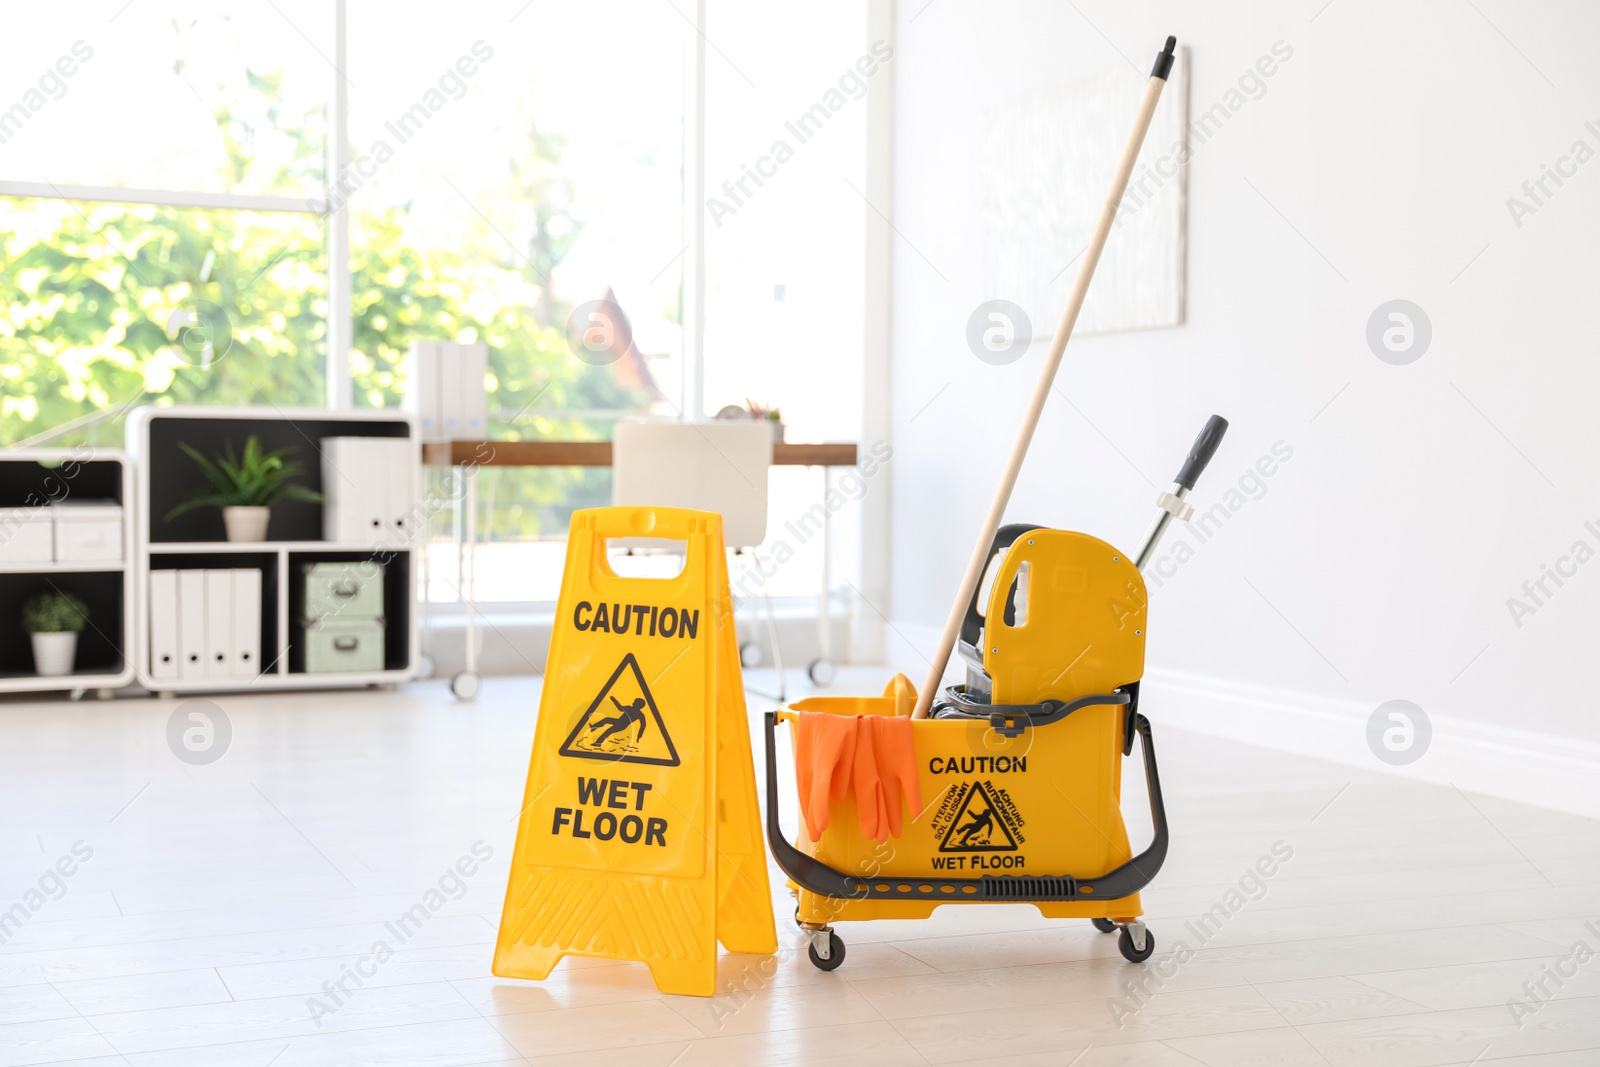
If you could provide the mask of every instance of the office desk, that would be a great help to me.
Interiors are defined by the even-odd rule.
[[[514,441],[483,441],[456,440],[424,443],[423,464],[434,467],[465,466],[557,467],[561,466],[608,467],[612,465],[612,446],[610,441],[528,440]],[[839,443],[775,443],[773,465],[834,467],[856,465],[858,446],[852,442]]]
[[[498,441],[452,440],[423,443],[423,466],[457,468],[461,482],[461,506],[465,521],[458,527],[461,545],[472,546],[476,540],[477,489],[476,472],[479,467],[608,467],[612,465],[612,444],[608,441],[539,440]],[[807,668],[816,682],[832,676],[830,620],[830,510],[827,504],[830,468],[855,466],[858,461],[858,445],[852,442],[833,443],[774,443],[772,463],[776,466],[813,466],[822,469],[822,567],[818,618],[820,657]],[[475,642],[476,633],[475,562],[468,546],[462,554],[468,562],[461,592],[467,605],[466,628],[466,670],[452,679],[452,690],[462,699],[471,699],[478,689]]]

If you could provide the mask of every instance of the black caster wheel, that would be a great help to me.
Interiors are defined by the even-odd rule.
[[[1145,961],[1152,955],[1154,947],[1154,938],[1147,928],[1144,935],[1144,948],[1140,950],[1135,948],[1132,936],[1127,927],[1123,927],[1118,939],[1118,946],[1121,953],[1129,962],[1140,963]]]
[[[810,960],[814,966],[823,971],[831,971],[836,969],[844,962],[845,954],[845,945],[836,933],[830,931],[828,935],[829,951],[829,958],[825,960],[819,956],[815,944],[808,946],[808,953]]]
[[[798,928],[804,929],[805,925],[800,916],[800,911],[798,906],[796,906],[793,916],[793,920]]]
[[[763,666],[766,659],[765,652],[761,645],[754,641],[747,641],[739,646],[739,655],[741,667],[745,669],[754,669]]]
[[[1092,918],[1091,922],[1095,929],[1102,933],[1114,933],[1118,929],[1117,924],[1106,918]]]
[[[820,657],[810,662],[807,668],[807,676],[813,684],[820,687],[826,687],[836,678],[836,665],[829,659]]]

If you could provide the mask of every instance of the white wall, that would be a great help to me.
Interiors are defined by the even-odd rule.
[[[1595,669],[1600,617],[1600,557],[1585,564],[1518,628],[1506,601],[1581,540],[1600,552],[1600,368],[1596,359],[1600,161],[1589,161],[1518,227],[1506,201],[1581,140],[1600,151],[1600,71],[1591,60],[1600,6],[1571,2],[1540,5],[1376,2],[1079,4],[904,0],[896,33],[892,386],[891,655],[920,681],[1045,348],[1006,368],[982,364],[964,345],[966,316],[982,300],[979,127],[984,106],[1131,60],[1145,73],[1168,32],[1190,49],[1192,117],[1212,106],[1279,40],[1294,54],[1189,162],[1188,321],[1182,328],[1074,340],[1008,516],[1092,533],[1131,549],[1205,416],[1224,413],[1233,429],[1194,497],[1205,508],[1281,441],[1293,455],[1175,576],[1151,587],[1150,710],[1165,719],[1379,766],[1363,742],[1367,714],[1389,698],[1414,700],[1434,719],[1435,747],[1409,773],[1589,811],[1600,761]],[[1432,348],[1409,367],[1379,362],[1364,339],[1369,314],[1394,297],[1416,301],[1432,319]],[[1131,96],[1143,77],[1128,69]]]

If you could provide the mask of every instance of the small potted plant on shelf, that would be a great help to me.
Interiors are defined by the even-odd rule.
[[[774,443],[783,443],[785,436],[785,426],[783,422],[781,410],[775,407],[764,412],[764,418],[771,429]]]
[[[178,446],[201,468],[208,484],[197,488],[181,503],[165,514],[168,521],[194,508],[213,506],[221,508],[228,542],[257,542],[265,540],[272,506],[281,500],[324,501],[323,495],[291,479],[303,474],[303,464],[288,458],[295,453],[291,447],[264,453],[257,437],[253,435],[246,440],[242,456],[236,456],[231,443],[225,446],[224,452],[209,459],[184,442]]]
[[[88,621],[88,611],[84,602],[72,594],[56,590],[38,593],[23,604],[21,626],[30,635],[36,674],[43,676],[64,676],[72,673],[78,636]]]
[[[783,443],[785,438],[785,429],[780,408],[768,407],[747,398],[744,406],[728,405],[718,411],[716,419],[736,421],[747,419],[765,422],[770,426],[774,443]]]

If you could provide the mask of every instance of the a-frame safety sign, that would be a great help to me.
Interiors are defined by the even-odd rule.
[[[501,977],[543,979],[566,954],[644,961],[661,992],[709,996],[715,992],[717,942],[732,952],[772,954],[777,947],[720,515],[670,508],[618,507],[575,511],[493,967]],[[684,542],[685,568],[672,579],[649,579],[618,576],[607,559],[606,540],[641,536]]]

